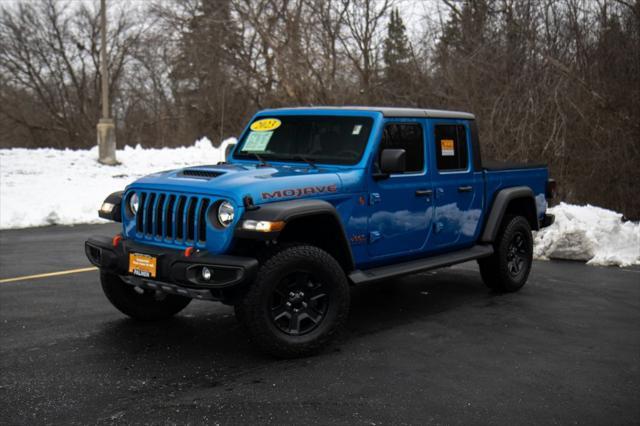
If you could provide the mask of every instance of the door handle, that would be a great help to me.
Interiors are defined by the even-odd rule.
[[[458,191],[461,192],[470,192],[474,189],[473,188],[472,186],[460,186],[459,188],[458,186]]]
[[[417,190],[415,191],[415,195],[419,197],[420,196],[431,196],[433,193],[433,191],[429,189],[425,189],[427,190]]]

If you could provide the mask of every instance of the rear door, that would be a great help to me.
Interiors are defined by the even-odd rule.
[[[391,175],[387,178],[379,180],[370,177],[369,188],[370,215],[369,220],[369,255],[373,258],[391,257],[423,251],[430,232],[433,212],[432,188],[429,176],[431,172],[427,166],[426,119],[386,119],[385,125],[374,163],[373,172],[379,170],[378,164],[381,151],[386,148],[406,149],[407,169],[405,173]]]
[[[444,119],[434,119],[430,121],[430,149],[434,159],[433,182],[434,186],[435,212],[432,237],[430,241],[430,246],[435,249],[444,248],[456,248],[472,245],[477,234],[482,212],[483,192],[484,188],[482,171],[475,172],[471,160],[471,137],[469,124],[466,120]]]

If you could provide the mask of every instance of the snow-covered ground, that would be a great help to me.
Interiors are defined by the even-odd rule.
[[[158,171],[203,164],[213,164],[223,160],[225,147],[236,139],[227,139],[216,149],[209,140],[205,138],[195,142],[194,146],[168,149],[149,149],[126,147],[116,153],[120,165],[113,167],[97,164],[97,147],[90,150],[22,149],[0,149],[0,229],[20,228],[58,224],[100,223],[105,221],[97,217],[97,210],[107,194],[122,189],[129,183],[142,176]],[[549,211],[557,218],[552,226],[536,233],[534,255],[541,259],[550,258],[584,260],[590,264],[627,266],[640,264],[640,223],[622,222],[622,214],[592,206],[579,206],[562,203]]]
[[[534,256],[538,258],[565,259],[587,261],[587,264],[627,266],[640,264],[640,222],[622,222],[622,215],[613,211],[589,205],[580,206],[562,203],[548,210],[555,215],[555,223],[549,227],[537,232],[535,237]]]
[[[225,140],[218,148],[213,147],[210,140],[203,138],[190,147],[149,149],[126,147],[115,154],[121,164],[117,166],[105,166],[97,163],[98,153],[97,146],[89,150],[25,149],[0,149],[0,229],[21,228],[57,224],[102,223],[106,221],[97,217],[97,212],[106,195],[122,189],[128,184],[140,177],[155,172],[193,165],[212,164],[223,161],[226,145],[236,142],[233,138]]]

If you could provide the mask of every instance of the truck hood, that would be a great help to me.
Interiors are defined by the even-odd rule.
[[[255,204],[307,197],[331,195],[337,193],[352,192],[356,188],[345,187],[344,177],[352,174],[354,170],[320,166],[316,169],[306,165],[277,165],[261,166],[257,164],[226,164],[199,166],[161,172],[146,176],[132,183],[127,189],[142,189],[216,196],[232,199],[239,204],[246,195],[251,196]],[[347,178],[346,182],[355,182],[359,179]]]

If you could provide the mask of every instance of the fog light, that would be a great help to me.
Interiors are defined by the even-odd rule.
[[[203,267],[201,271],[201,275],[203,280],[208,281],[210,280],[212,276],[212,272],[207,267]]]

